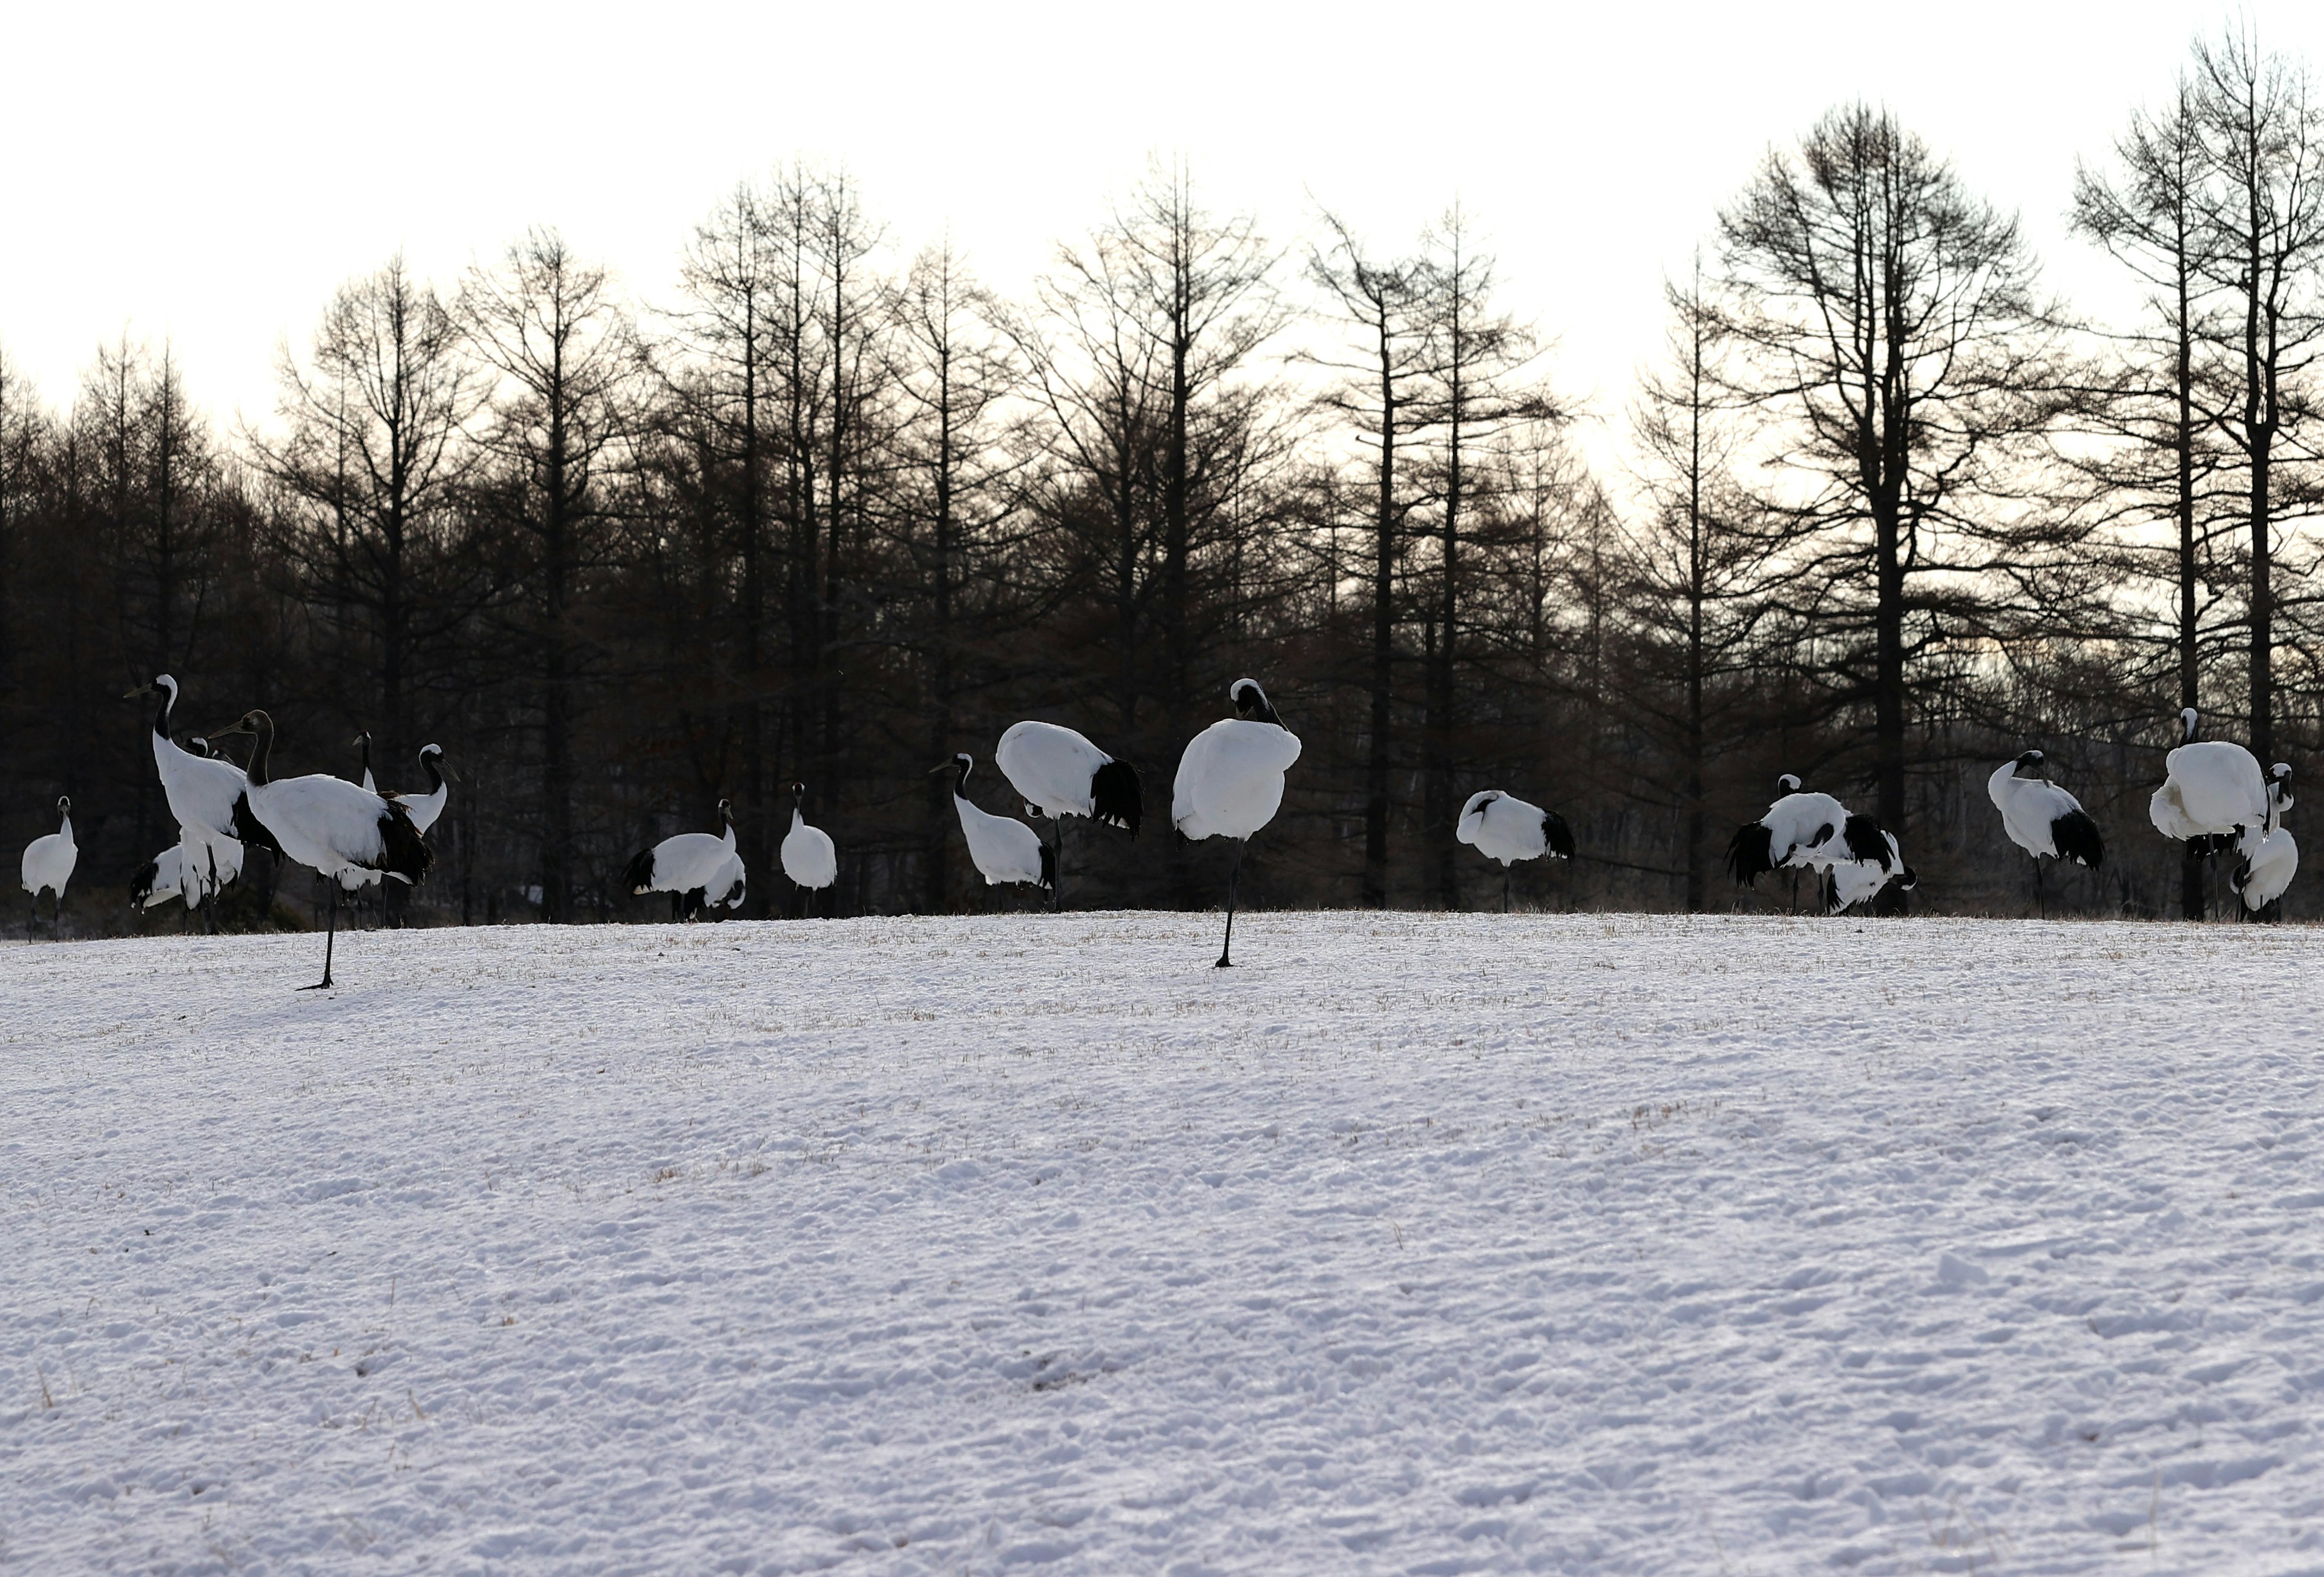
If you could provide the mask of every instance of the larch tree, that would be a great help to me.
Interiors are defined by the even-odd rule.
[[[484,389],[451,311],[434,290],[414,277],[400,253],[374,272],[347,282],[336,292],[303,361],[284,349],[278,358],[280,439],[252,434],[245,440],[267,475],[294,504],[282,546],[317,596],[360,619],[364,629],[342,633],[350,656],[340,680],[360,687],[347,700],[359,723],[375,734],[379,760],[396,763],[424,742],[414,696],[425,649],[456,627],[472,608],[463,596],[465,530],[456,501],[474,457],[465,429],[480,407]]]
[[[2275,567],[2284,490],[2278,472],[2289,452],[2295,456],[2311,411],[2310,379],[2324,346],[2324,108],[2312,102],[2305,68],[2262,51],[2249,32],[2230,30],[2217,42],[2198,43],[2193,64],[2193,112],[2211,166],[2200,189],[2208,240],[2202,251],[2216,308],[2205,319],[2211,420],[2230,443],[2244,473],[2246,541],[2250,747],[2264,764],[2276,754]]]
[[[1738,685],[1753,672],[1769,580],[1788,542],[1784,520],[1757,511],[1734,475],[1745,438],[1725,390],[1724,346],[1697,266],[1686,282],[1665,288],[1670,323],[1664,358],[1643,374],[1630,419],[1642,509],[1627,529],[1627,612],[1637,626],[1646,670],[1626,691],[1677,771],[1647,780],[1668,791],[1681,818],[1680,858],[1687,908],[1699,912],[1707,906],[1711,853],[1707,840],[1706,778],[1712,761],[1732,742]]]
[[[2145,293],[2144,318],[2108,335],[2110,355],[2092,379],[2077,415],[2101,442],[2081,460],[2103,517],[2129,526],[2132,565],[2172,590],[2168,636],[2180,707],[2202,707],[2206,640],[2218,638],[2205,619],[2218,604],[2219,500],[2213,494],[2224,458],[2218,435],[2204,407],[2207,368],[2197,359],[2219,270],[2209,251],[2218,239],[2204,213],[2212,165],[2190,79],[2182,76],[2170,103],[2159,111],[2136,113],[2115,143],[2112,170],[2079,167],[2071,223],[2137,278]],[[2187,918],[2200,918],[2206,908],[2205,860],[2190,844],[2182,858],[2181,904]],[[2149,521],[2167,521],[2169,540],[2160,553],[2144,550],[2136,534]]]
[[[1371,537],[1364,565],[1370,589],[1370,636],[1365,679],[1368,703],[1364,798],[1365,853],[1360,899],[1368,908],[1388,907],[1398,574],[1405,555],[1406,519],[1414,502],[1418,427],[1429,361],[1427,270],[1420,258],[1383,259],[1367,251],[1342,220],[1327,213],[1323,219],[1326,236],[1311,250],[1306,271],[1344,337],[1328,348],[1309,351],[1305,358],[1332,378],[1319,400],[1363,449]]]
[[[1554,404],[1528,377],[1540,348],[1533,333],[1494,302],[1496,260],[1477,251],[1469,218],[1457,203],[1429,233],[1424,244],[1426,331],[1424,384],[1419,410],[1428,482],[1423,497],[1435,554],[1433,605],[1424,613],[1425,701],[1422,825],[1434,859],[1438,901],[1447,908],[1459,907],[1456,779],[1460,763],[1462,635],[1469,595],[1464,537],[1483,502],[1476,495],[1488,472],[1478,457],[1512,423],[1540,420],[1556,415]]]
[[[457,311],[470,345],[497,382],[481,439],[493,469],[486,495],[508,551],[515,632],[528,657],[539,742],[540,907],[544,920],[574,918],[575,731],[593,690],[584,684],[589,656],[578,605],[612,549],[612,496],[634,417],[632,403],[640,363],[634,329],[602,268],[580,261],[557,232],[534,228],[510,246],[494,267],[473,266],[462,285]]]
[[[1719,217],[1724,277],[1718,329],[1733,348],[1728,392],[1766,418],[1764,474],[1774,483],[1766,502],[1812,532],[1794,554],[1792,604],[1835,649],[1829,678],[1838,705],[1871,704],[1877,817],[1902,839],[1907,836],[1907,742],[1915,664],[1953,643],[2006,637],[2031,610],[2017,594],[2078,537],[2024,497],[2035,461],[2032,442],[2052,420],[2052,316],[2035,294],[2035,264],[2015,219],[1972,194],[1955,171],[1886,111],[1858,103],[1831,111],[1791,150],[1771,149],[1747,190]]]

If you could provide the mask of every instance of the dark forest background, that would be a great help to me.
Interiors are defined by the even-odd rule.
[[[169,670],[185,684],[181,736],[265,706],[281,725],[277,770],[354,772],[356,729],[372,732],[383,785],[422,788],[413,752],[438,741],[458,779],[415,921],[602,920],[666,913],[618,881],[633,851],[735,800],[756,916],[787,904],[773,862],[796,778],[842,854],[832,913],[957,910],[982,904],[936,763],[968,749],[987,808],[1015,808],[988,762],[1001,729],[1028,715],[1071,724],[1143,770],[1151,819],[1139,842],[1075,825],[1067,846],[1069,906],[1215,904],[1231,848],[1177,841],[1166,819],[1176,756],[1243,673],[1259,678],[1305,747],[1279,819],[1252,844],[1246,902],[1449,908],[1498,902],[1499,872],[1451,836],[1465,796],[1499,786],[1563,810],[1582,857],[1518,873],[1521,902],[1627,908],[1765,907],[1723,881],[1724,840],[1793,770],[1895,829],[1922,880],[1914,908],[2018,914],[2032,905],[2031,864],[2004,840],[1983,780],[1999,761],[2037,746],[2107,830],[2108,866],[2052,884],[2069,911],[2177,917],[2195,896],[2144,811],[2183,704],[2203,708],[2207,732],[2305,770],[2319,739],[2318,355],[2324,347],[2324,117],[2303,67],[2232,31],[2194,50],[2172,98],[2098,133],[2074,184],[2073,228],[2137,284],[2142,311],[2100,322],[2047,293],[2020,227],[1886,111],[1844,105],[1767,156],[1668,290],[1668,341],[1625,400],[1582,410],[1556,385],[1553,324],[1507,299],[1476,216],[1453,208],[1405,237],[1361,236],[1323,211],[1289,239],[1207,205],[1193,171],[1157,162],[1019,300],[998,297],[944,244],[912,251],[843,170],[799,165],[746,181],[698,224],[669,284],[638,298],[547,228],[528,231],[455,281],[419,279],[395,257],[349,281],[280,367],[278,409],[245,431],[208,416],[170,346],[124,338],[97,349],[68,404],[46,404],[0,352],[0,795],[10,847],[53,826],[53,797],[70,793],[82,851],[67,930],[182,924],[123,908],[127,874],[174,837],[130,687]],[[279,894],[304,912],[311,880],[292,872]]]

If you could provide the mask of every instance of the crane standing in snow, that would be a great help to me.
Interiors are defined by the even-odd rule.
[[[1481,853],[1502,863],[1504,871],[1504,913],[1510,908],[1510,872],[1514,862],[1549,856],[1571,860],[1575,847],[1569,825],[1561,816],[1498,790],[1487,790],[1472,795],[1464,807],[1455,829],[1458,840],[1479,849]]]
[[[416,794],[388,790],[383,797],[395,800],[404,807],[415,830],[424,837],[442,814],[448,801],[447,778],[441,765],[443,752],[440,745],[431,742],[416,753],[432,785],[429,792]],[[400,927],[403,923],[409,889],[394,883],[383,890],[383,918],[385,924]],[[365,771],[368,787],[369,764],[366,752]]]
[[[2288,763],[2277,762],[2272,767],[2268,777],[2271,803],[2270,829],[2240,862],[2230,878],[2230,885],[2242,900],[2246,918],[2277,918],[2282,911],[2276,906],[2296,873],[2299,857],[2296,842],[2288,827],[2282,825],[2282,813],[2294,803],[2287,788],[2292,770]]]
[[[1779,797],[1758,821],[1742,825],[1730,841],[1727,857],[1728,869],[1738,884],[1755,888],[1757,877],[1777,869],[1816,872],[1820,894],[1829,913],[1880,892],[1894,881],[1906,890],[1917,882],[1903,862],[1895,840],[1872,816],[1853,814],[1829,794],[1801,791],[1800,779],[1786,773],[1778,779]],[[1844,884],[1855,896],[1843,902],[1831,873],[1842,863],[1855,867]]]
[[[1174,785],[1172,823],[1182,835],[1194,841],[1221,835],[1237,840],[1237,852],[1230,880],[1225,935],[1217,967],[1231,967],[1231,928],[1238,895],[1240,867],[1250,838],[1270,821],[1280,807],[1286,772],[1299,758],[1302,742],[1286,729],[1257,681],[1242,678],[1230,687],[1236,715],[1216,721],[1188,742],[1180,762]]]
[[[800,915],[806,918],[813,901],[812,894],[833,888],[836,876],[835,844],[825,832],[805,823],[803,813],[805,784],[795,781],[791,786],[795,809],[789,828],[780,846],[780,861],[786,875],[800,891]]]
[[[1051,848],[1051,899],[1053,908],[1061,903],[1063,817],[1075,815],[1127,830],[1135,841],[1142,816],[1142,793],[1136,770],[1128,763],[1109,755],[1076,731],[1054,724],[1028,720],[1012,724],[1002,735],[995,753],[996,765],[1032,811],[1050,819],[1056,827]]]
[[[672,921],[689,919],[706,907],[739,907],[745,898],[745,872],[738,853],[730,800],[722,798],[715,807],[722,829],[716,834],[692,832],[677,834],[639,853],[629,864],[624,879],[634,895],[663,890],[670,894]]]
[[[207,928],[216,932],[215,901],[221,890],[236,879],[244,866],[245,847],[255,846],[283,857],[278,838],[252,813],[244,771],[217,756],[207,740],[197,740],[198,753],[182,749],[171,739],[171,720],[180,686],[166,672],[130,693],[126,699],[159,693],[162,698],[152,724],[152,747],[159,776],[185,853],[181,879],[186,903],[203,909]]]
[[[331,987],[340,880],[350,871],[376,871],[405,883],[416,883],[432,864],[432,856],[401,804],[344,779],[320,773],[278,780],[270,774],[274,726],[267,712],[253,708],[232,728],[215,732],[252,735],[254,742],[244,774],[244,790],[252,815],[274,836],[287,859],[310,866],[332,884],[323,978],[307,990]]]
[[[52,895],[52,936],[60,935],[61,900],[77,863],[78,853],[70,820],[70,798],[60,796],[56,807],[60,821],[60,831],[33,839],[24,849],[21,863],[22,886],[31,897],[32,927],[36,927],[38,898],[44,890]]]
[[[1047,889],[1053,884],[1053,853],[1048,844],[1029,826],[1012,818],[986,812],[968,799],[964,789],[974,761],[963,752],[930,773],[954,772],[954,799],[956,814],[973,864],[988,886],[1023,883]]]
[[[2040,750],[2030,750],[1996,769],[1988,779],[1988,794],[2002,817],[2006,835],[2033,858],[2036,901],[2046,910],[2043,860],[2070,861],[2095,871],[2104,863],[2104,844],[2098,827],[2072,794],[2043,779],[2018,777],[2019,771],[2040,769],[2045,757]]]
[[[1787,773],[1778,778],[1778,797],[1758,821],[1743,825],[1731,838],[1725,860],[1730,875],[1737,884],[1756,889],[1757,878],[1778,869],[1793,871],[1792,908],[1796,911],[1797,872],[1807,869],[1823,870],[1839,851],[1825,852],[1846,825],[1849,814],[1841,803],[1829,794],[1803,792],[1800,778]]]
[[[2181,742],[2166,758],[2166,780],[2150,797],[2150,820],[2164,836],[2185,843],[2191,858],[2209,859],[2234,848],[2249,856],[2271,826],[2273,798],[2257,761],[2246,748],[2230,742],[2199,740],[2200,715],[2192,706],[2181,712]]]
[[[1819,884],[1828,913],[1838,914],[1856,904],[1871,900],[1893,884],[1901,890],[1912,890],[1917,884],[1917,875],[1904,862],[1896,838],[1868,817],[1854,816],[1849,820],[1864,825],[1847,834],[1842,844],[1851,851],[1849,857],[1831,861],[1824,869]],[[1877,835],[1882,846],[1878,855],[1854,854],[1853,848]]]

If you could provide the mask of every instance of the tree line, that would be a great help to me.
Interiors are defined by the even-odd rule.
[[[2022,911],[2031,876],[1984,797],[1990,767],[2034,744],[2109,834],[2107,867],[2068,887],[2088,912],[2200,915],[2214,897],[2144,816],[2181,706],[2267,760],[2303,761],[2319,737],[2318,352],[2324,347],[2324,120],[2305,68],[2234,30],[2196,45],[2166,101],[2135,113],[2074,172],[2070,225],[2137,286],[2136,313],[2104,322],[2047,293],[2022,227],[1886,109],[1845,104],[1766,155],[1666,291],[1667,337],[1618,410],[1584,410],[1557,390],[1547,330],[1510,303],[1476,217],[1460,208],[1387,242],[1321,211],[1290,241],[1210,205],[1183,163],[1156,162],[1017,300],[991,291],[948,242],[907,250],[845,171],[799,163],[742,183],[696,226],[668,289],[641,299],[545,227],[441,282],[393,258],[339,289],[309,337],[281,355],[275,411],[232,431],[204,414],[171,346],[117,338],[52,409],[0,351],[0,771],[12,830],[31,837],[58,791],[75,798],[86,884],[118,883],[174,835],[126,688],[169,670],[187,685],[183,733],[266,706],[282,729],[278,770],[352,771],[356,729],[371,731],[383,784],[417,783],[416,749],[439,741],[458,779],[416,917],[469,921],[612,919],[632,908],[618,878],[634,849],[734,801],[757,915],[784,905],[772,859],[795,779],[840,846],[843,911],[945,911],[980,903],[936,764],[1028,715],[1071,723],[1141,769],[1158,812],[1180,750],[1243,672],[1259,676],[1307,750],[1244,878],[1258,902],[1458,908],[1490,892],[1494,873],[1451,835],[1467,794],[1500,786],[1562,809],[1582,857],[1519,879],[1535,903],[1704,909],[1742,903],[1720,872],[1725,837],[1794,770],[1898,832],[1930,908]],[[1213,899],[1222,853],[1175,840],[1158,813],[1140,844],[1090,834],[1067,901],[1181,906]]]

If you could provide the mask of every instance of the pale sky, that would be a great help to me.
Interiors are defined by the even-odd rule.
[[[1551,369],[1562,390],[1618,417],[1636,370],[1661,342],[1661,281],[1686,263],[1769,143],[1794,137],[1831,103],[1859,97],[1887,103],[1994,200],[2020,213],[2055,289],[2099,309],[2117,281],[2062,225],[2077,155],[2100,158],[2133,106],[2162,97],[2196,33],[2215,32],[2232,14],[2216,4],[1617,5],[1108,4],[657,5],[78,5],[16,4],[0,29],[0,342],[60,406],[98,344],[120,334],[172,341],[196,399],[222,421],[271,413],[275,346],[305,341],[335,286],[399,248],[443,285],[532,222],[554,224],[646,301],[669,300],[678,254],[694,223],[738,180],[796,156],[844,162],[903,254],[949,228],[990,285],[1020,294],[1062,236],[1082,235],[1155,152],[1185,154],[1214,207],[1255,210],[1271,239],[1296,243],[1322,202],[1385,244],[1402,242],[1459,196],[1499,254],[1506,302],[1560,341]],[[2245,8],[2266,43],[2324,69],[2324,5],[2264,2]]]

